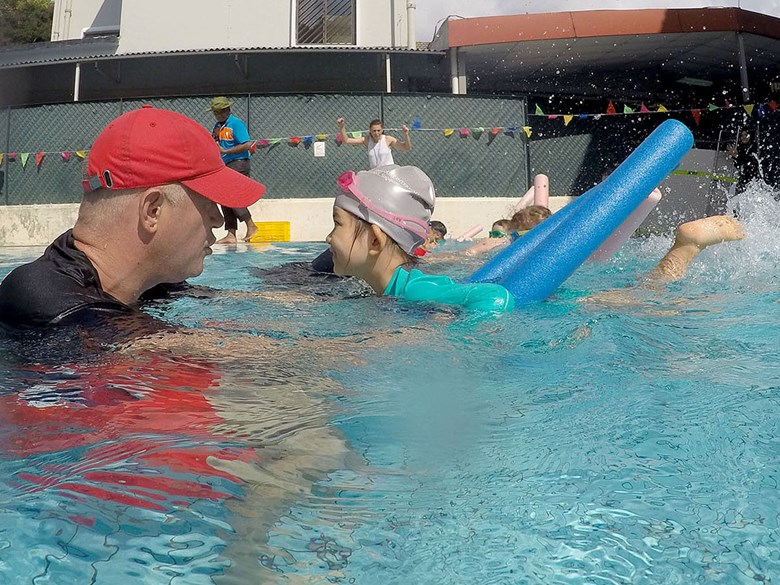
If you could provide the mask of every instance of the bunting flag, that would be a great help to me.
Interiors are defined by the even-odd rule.
[[[558,118],[558,115],[554,114],[550,114],[552,115],[548,115],[547,118],[553,120]]]
[[[479,139],[484,132],[485,129],[482,127],[478,127],[473,130],[473,135],[475,139]]]
[[[624,104],[623,111],[624,114],[630,114],[634,113],[634,110],[626,104]]]
[[[274,146],[278,145],[282,140],[281,138],[272,138],[274,139],[270,139],[269,146],[273,147]]]
[[[340,146],[342,144],[343,140],[340,134],[337,134],[335,140],[336,144]]]
[[[495,137],[496,136],[500,133],[501,129],[500,127],[492,127],[490,132],[491,136]]]
[[[17,154],[15,153],[7,153],[8,161],[9,162],[15,162],[17,159]]]
[[[301,139],[303,138],[295,136],[297,137],[290,137],[289,139],[289,143],[293,146],[297,146],[303,140]]]
[[[0,166],[2,166],[4,158],[4,154],[2,153],[0,153]]]
[[[316,137],[318,141],[323,141],[327,139],[329,135],[325,134],[317,134]]]
[[[308,136],[303,137],[303,144],[306,145],[310,145],[314,140],[314,136],[310,135],[306,135]]]
[[[350,133],[350,136],[353,138],[361,138],[363,134],[362,131],[354,131]]]
[[[412,130],[420,130],[421,128],[421,118],[418,116],[416,116],[413,121],[412,124]]]
[[[511,137],[514,137],[516,132],[517,132],[517,128],[516,126],[512,126],[507,128],[506,133],[508,135]]]
[[[606,114],[611,115],[612,115],[616,114],[616,110],[614,105],[612,101],[610,100],[607,107],[606,112]]]
[[[535,107],[535,114],[538,115],[542,116],[545,115],[544,113],[538,104]]]
[[[660,113],[668,112],[667,108],[665,106],[661,105],[660,105],[657,110],[657,112],[662,112]]]
[[[80,159],[85,159],[87,155],[87,151],[83,150],[78,150],[80,151],[75,151],[76,156]]]
[[[709,104],[707,107],[708,111],[716,111],[714,110],[720,109],[714,104]]]
[[[768,105],[772,112],[775,112],[778,108],[778,102],[774,101],[776,100],[772,100],[768,102]]]
[[[564,120],[564,125],[567,126],[572,121],[573,117],[574,116],[569,114],[563,116]]]
[[[40,167],[45,157],[45,153],[40,151],[35,154],[35,161],[36,167]]]
[[[445,137],[449,137],[450,136],[454,133],[454,129],[450,128],[448,128],[443,130],[443,134]]]
[[[465,138],[469,136],[470,134],[470,129],[466,128],[461,128],[459,133],[462,138]]]
[[[701,110],[697,109],[692,109],[691,112],[693,118],[696,124],[698,125],[700,124],[701,114]]]
[[[61,151],[61,157],[64,162],[69,162],[71,158],[71,153],[67,151],[63,151],[62,153]]]
[[[641,103],[639,111],[641,113],[649,113],[650,111],[645,105],[644,103]]]
[[[527,138],[530,138],[532,134],[532,130],[530,126],[525,126],[522,128]]]
[[[27,162],[29,157],[29,153],[20,153],[20,161],[22,165],[23,168],[26,167]]]
[[[752,116],[754,106],[751,104],[745,104],[747,105],[743,105],[744,110],[747,112],[748,116]]]

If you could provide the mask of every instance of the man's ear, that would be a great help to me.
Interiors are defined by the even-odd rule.
[[[367,246],[369,255],[378,255],[384,249],[388,242],[389,238],[385,232],[375,224],[370,224],[370,229],[368,233],[369,240]]]
[[[159,187],[153,187],[146,190],[140,195],[138,204],[139,212],[139,231],[150,235],[156,233],[159,226],[159,222],[165,197],[163,193]]]

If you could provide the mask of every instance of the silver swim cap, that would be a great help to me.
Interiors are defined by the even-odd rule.
[[[357,173],[349,171],[341,175],[337,180],[343,192],[336,197],[334,205],[369,223],[379,227],[409,255],[427,239],[429,221],[435,205],[435,193],[433,185],[428,176],[417,167],[409,166],[388,165]]]

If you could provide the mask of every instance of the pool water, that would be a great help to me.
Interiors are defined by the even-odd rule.
[[[215,251],[198,283],[231,291],[210,299],[183,299],[151,309],[157,316],[196,330],[179,344],[150,343],[82,358],[41,360],[20,365],[5,352],[0,411],[0,583],[396,583],[401,584],[754,583],[780,580],[780,358],[780,239],[780,206],[769,193],[749,191],[739,208],[750,237],[704,250],[684,279],[660,291],[633,291],[634,304],[593,302],[591,294],[631,285],[663,256],[671,237],[634,240],[610,263],[584,265],[548,300],[495,319],[368,296],[356,282],[296,287],[263,275],[262,269],[315,256],[322,244],[241,245]],[[0,249],[0,276],[41,251]],[[430,266],[465,278],[476,266],[451,261]]]

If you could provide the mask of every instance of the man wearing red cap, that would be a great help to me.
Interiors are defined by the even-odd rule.
[[[265,193],[263,185],[225,166],[210,134],[196,122],[178,113],[146,106],[113,120],[99,135],[89,153],[86,177],[82,183],[84,194],[75,226],[56,239],[40,258],[11,272],[0,285],[0,323],[17,329],[87,321],[103,317],[136,313],[135,305],[144,293],[166,283],[179,283],[202,272],[204,260],[216,240],[212,230],[223,225],[223,218],[217,206],[245,207],[257,201]]]

